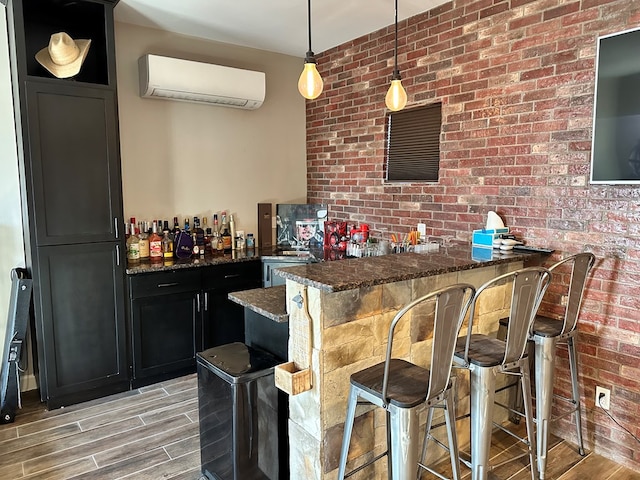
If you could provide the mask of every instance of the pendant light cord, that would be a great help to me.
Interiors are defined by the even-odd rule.
[[[308,48],[307,57],[312,56],[313,56],[311,38],[311,0],[308,0]]]
[[[399,74],[397,63],[398,41],[398,0],[395,0],[395,43],[394,64],[394,77],[398,72]]]

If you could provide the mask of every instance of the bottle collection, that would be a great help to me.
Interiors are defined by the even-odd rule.
[[[175,258],[201,258],[207,255],[216,255],[228,253],[234,250],[252,250],[256,247],[252,234],[248,234],[245,240],[243,232],[236,231],[233,215],[228,215],[223,211],[219,222],[218,214],[214,214],[212,218],[212,227],[209,226],[207,217],[202,217],[202,226],[199,217],[193,217],[192,224],[186,217],[182,228],[177,217],[173,217],[173,228],[169,229],[169,220],[142,221],[137,222],[134,216],[125,225],[127,259],[131,262],[146,260],[153,262],[171,261]]]

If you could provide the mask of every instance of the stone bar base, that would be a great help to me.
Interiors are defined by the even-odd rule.
[[[351,374],[384,360],[389,326],[396,313],[409,302],[434,290],[459,282],[471,283],[477,287],[498,275],[521,268],[522,262],[517,261],[432,276],[337,292],[328,292],[287,280],[287,306],[290,324],[289,359],[303,366],[310,364],[304,346],[308,338],[306,316],[292,299],[306,288],[312,324],[312,390],[290,397],[289,431],[291,479],[322,480],[336,478]],[[364,406],[358,408],[349,454],[348,471],[386,449],[385,415],[383,410]],[[396,330],[393,355],[426,367],[430,353],[431,327],[418,327],[416,318],[405,318]],[[498,319],[507,315],[509,288],[494,288],[484,298],[477,311],[482,332],[486,328],[497,331]],[[469,411],[468,374],[458,371],[457,416]],[[387,480],[386,459],[382,459],[350,478]],[[459,444],[463,446],[469,443],[469,419],[457,422]],[[446,452],[434,444],[430,446],[430,458],[447,458]],[[438,436],[446,443],[446,430],[442,428]],[[501,421],[508,416],[499,409],[500,414],[496,421]],[[421,417],[423,425],[426,416],[424,411]],[[413,315],[422,315],[418,309]]]

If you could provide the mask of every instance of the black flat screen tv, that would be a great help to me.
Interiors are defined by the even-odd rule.
[[[596,76],[591,165],[591,173],[590,180],[592,184],[640,184],[640,28],[636,28],[598,38],[596,65]]]

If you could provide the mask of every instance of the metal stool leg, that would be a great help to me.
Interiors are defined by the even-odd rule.
[[[536,449],[536,437],[534,425],[530,378],[529,365],[527,358],[522,363],[520,368],[521,374],[521,381],[527,431],[527,436],[529,443],[529,449],[530,465],[532,480],[538,480],[538,471],[536,461],[537,452]]]
[[[456,431],[455,405],[453,395],[454,390],[452,390],[447,393],[445,400],[445,418],[448,438],[450,458],[452,467],[453,480],[459,480],[460,476],[460,469],[459,454]]]
[[[536,373],[535,377],[536,393],[536,413],[537,435],[537,456],[538,468],[541,480],[544,480],[547,460],[549,425],[551,419],[553,399],[554,374],[555,370],[556,346],[556,337],[545,337],[534,335],[535,349],[535,355]]]
[[[416,467],[418,463],[419,428],[418,407],[410,408],[396,408],[390,404],[391,443],[389,447],[390,453],[388,457],[390,464],[393,480],[415,480],[416,472]]]
[[[351,385],[348,400],[347,411],[345,420],[343,440],[341,450],[338,476],[338,480],[344,480],[348,453],[355,415],[357,404],[357,393]]]
[[[472,480],[486,480],[488,475],[490,450],[493,422],[492,422],[495,393],[496,372],[494,368],[482,368],[472,365],[470,372],[470,397],[471,419],[471,448]]]
[[[584,456],[585,452],[583,444],[581,421],[581,406],[577,367],[577,359],[575,341],[574,336],[569,336],[568,340],[567,340],[570,366],[572,389],[572,393],[575,411],[575,417],[577,433],[578,449],[580,455]]]

